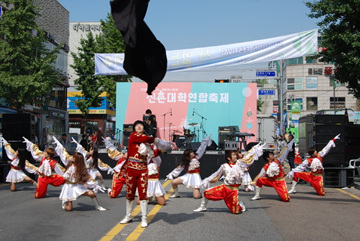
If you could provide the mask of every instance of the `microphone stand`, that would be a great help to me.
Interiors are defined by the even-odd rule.
[[[207,118],[206,118],[195,111],[193,112],[198,115],[200,118],[201,116],[201,120],[200,127],[202,130],[202,138],[204,139],[207,135],[207,134],[204,127],[204,119],[206,122]]]
[[[161,115],[164,117],[164,133],[163,137],[165,140],[165,134],[166,124],[165,119],[167,114],[170,114],[170,111],[167,112]]]
[[[171,136],[171,130],[172,122],[168,123],[169,125],[169,141],[172,141]]]

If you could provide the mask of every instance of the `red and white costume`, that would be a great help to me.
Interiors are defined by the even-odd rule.
[[[204,190],[204,197],[209,200],[215,201],[224,200],[227,206],[232,213],[237,214],[241,212],[242,208],[239,201],[238,192],[239,187],[242,183],[243,178],[244,174],[243,167],[244,163],[253,163],[253,161],[258,159],[258,157],[262,155],[262,150],[261,146],[254,146],[243,159],[239,159],[234,163],[226,163],[222,164],[218,170],[214,173],[208,177],[203,180],[202,186],[209,189]],[[210,184],[218,181],[221,176],[223,176],[224,182],[222,185],[209,188]],[[204,200],[201,205],[204,205],[201,208],[205,209],[206,202],[205,204]],[[205,211],[203,210],[197,210],[200,211]]]
[[[324,171],[323,162],[323,157],[329,152],[332,147],[335,147],[334,139],[329,141],[327,145],[318,153],[316,157],[312,157],[308,158],[299,165],[288,174],[289,177],[293,177],[293,181],[295,182],[292,189],[295,189],[295,186],[299,179],[299,178],[309,183],[314,188],[318,195],[323,196],[325,195],[325,191],[323,185],[323,169]],[[311,171],[306,173],[305,171],[308,167]]]
[[[149,144],[153,143],[155,139],[154,137],[150,137],[144,134],[134,132],[129,136],[128,157],[125,167],[127,169],[126,174],[126,187],[127,193],[126,198],[129,200],[134,200],[136,191],[137,188],[138,190],[140,200],[147,200],[147,192],[148,174],[147,161],[146,156],[141,155],[138,151],[138,149],[142,143],[149,143]]]
[[[154,150],[154,155],[156,155],[152,158],[148,158],[148,183],[147,198],[158,197],[163,196],[167,193],[166,192],[163,187],[159,180],[159,173],[161,162],[162,161],[160,157],[161,151],[157,149]]]
[[[189,166],[188,166],[186,174],[180,177],[182,181],[183,185],[189,188],[200,188],[201,186],[202,180],[200,174],[200,159],[203,155],[205,152],[207,147],[211,141],[210,137],[204,139],[203,140],[200,146],[196,152],[196,156],[190,160]],[[167,175],[167,179],[172,180],[178,176],[179,176],[182,171],[183,171],[185,167],[179,165],[171,172]]]
[[[6,182],[14,183],[18,183],[24,181],[24,180],[27,176],[23,171],[19,165],[19,158],[15,156],[16,152],[12,149],[11,145],[3,138],[2,137],[3,147],[5,150],[6,154],[11,161],[12,159],[11,164],[10,163],[11,168],[6,177]],[[26,171],[32,174],[36,174],[37,168],[38,167],[36,167],[26,160],[25,163],[25,167],[24,167]]]
[[[275,188],[275,189],[282,201],[286,202],[290,201],[290,197],[288,193],[286,184],[285,179],[285,173],[282,167],[281,163],[278,159],[274,159],[274,160],[269,161],[265,164],[260,173],[256,182],[256,187],[260,188],[264,185],[265,186],[269,186]]]
[[[125,176],[127,176],[123,173],[121,173],[121,170],[126,168],[122,168],[125,163],[126,160],[124,155],[115,148],[115,147],[110,141],[103,138],[103,140],[106,146],[108,154],[109,157],[117,162],[114,168],[113,167],[114,174],[113,172],[112,186],[110,190],[109,188],[108,194],[111,198],[115,198],[119,195],[126,180]]]
[[[53,138],[55,142],[54,144],[56,144],[55,151],[64,165],[67,166],[72,157],[73,156],[69,155],[67,151],[59,141],[54,137]],[[89,172],[89,169],[87,169],[90,176],[86,183],[86,186],[91,189],[96,193],[99,191],[103,191],[96,180],[95,182],[95,178],[92,177]],[[86,152],[80,144],[75,141],[77,145],[77,147],[76,151],[82,154],[84,158],[84,160],[86,160]],[[86,165],[86,161],[83,162],[85,162],[85,166]]]
[[[39,175],[36,189],[35,198],[42,198],[46,196],[47,188],[49,184],[53,186],[60,186],[64,184],[66,180],[62,177],[64,168],[59,165],[56,161],[48,157],[46,159],[44,156],[44,152],[40,151],[37,145],[34,144],[25,138],[24,138],[26,145],[27,150],[30,152],[34,160],[40,161],[40,165],[37,171]]]
[[[76,168],[74,164],[73,164],[64,172],[63,177],[66,181],[62,188],[62,190],[60,194],[59,199],[63,201],[63,202],[74,201],[80,196],[89,191],[85,186],[76,182],[75,176],[76,172]]]

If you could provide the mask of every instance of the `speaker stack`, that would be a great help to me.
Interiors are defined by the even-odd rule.
[[[3,137],[12,147],[15,151],[20,147],[25,149],[26,145],[23,142],[23,137],[24,137],[35,143],[35,133],[36,135],[35,126],[35,116],[29,113],[25,113],[23,114],[3,114],[3,120],[2,129]],[[4,150],[3,157],[6,161],[7,157],[5,151]]]
[[[331,149],[329,153],[324,157],[323,161],[324,167],[331,167],[348,166],[349,160],[357,158],[360,156],[360,148],[358,148],[360,145],[360,125],[354,125],[351,123],[349,124],[347,120],[347,116],[343,115],[315,115],[315,124],[314,128],[315,136],[315,148],[318,152],[322,150],[330,140],[340,133],[340,139],[335,142],[336,147]]]
[[[123,147],[128,147],[128,142],[130,134],[133,132],[133,124],[123,124],[123,128],[122,143]]]

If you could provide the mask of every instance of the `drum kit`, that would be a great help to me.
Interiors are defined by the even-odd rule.
[[[199,124],[195,123],[191,123],[187,125],[194,127],[194,131],[193,129],[192,133],[190,129],[183,128],[183,132],[176,130],[173,131],[172,136],[172,141],[176,143],[176,145],[180,148],[187,148],[190,146],[190,142],[194,140],[196,137],[196,126]],[[183,135],[180,135],[180,133],[183,133]]]

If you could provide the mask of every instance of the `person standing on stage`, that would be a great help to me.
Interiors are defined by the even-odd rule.
[[[260,192],[263,185],[266,186],[274,187],[279,196],[282,201],[286,202],[290,202],[290,197],[288,194],[287,188],[285,180],[285,173],[279,160],[275,158],[272,152],[267,151],[263,153],[263,157],[266,163],[259,174],[255,184],[256,184],[255,190],[256,194],[251,200],[260,200]]]
[[[142,215],[141,227],[145,228],[148,226],[147,217],[147,207],[148,203],[147,196],[148,171],[147,164],[147,158],[139,153],[139,148],[142,143],[155,144],[158,142],[158,138],[151,137],[144,134],[145,125],[142,121],[138,120],[133,125],[133,131],[130,135],[128,143],[128,157],[125,165],[126,171],[126,214],[124,218],[120,223],[125,224],[131,222],[132,218],[131,214],[135,197],[136,188],[138,190]]]
[[[44,152],[40,151],[37,145],[34,144],[24,137],[23,138],[26,145],[26,149],[31,153],[34,160],[40,161],[40,165],[37,171],[39,174],[37,186],[35,196],[35,198],[42,198],[46,196],[47,188],[48,184],[55,186],[55,187],[63,185],[65,183],[65,179],[62,176],[64,168],[62,167],[53,159],[55,155],[55,149],[47,147]],[[53,172],[54,171],[58,174],[54,174]]]
[[[1,138],[3,146],[5,150],[6,154],[11,161],[11,168],[6,177],[6,182],[10,182],[10,189],[12,192],[16,191],[16,184],[25,180],[35,186],[37,186],[37,182],[32,179],[25,174],[22,169],[24,169],[28,172],[34,174],[36,173],[37,168],[31,164],[26,160],[26,150],[22,148],[20,148],[15,152],[12,148],[10,144],[3,138]]]
[[[202,181],[200,175],[200,159],[206,151],[207,146],[211,146],[212,141],[210,137],[203,139],[200,146],[196,152],[190,149],[185,150],[184,152],[179,166],[178,166],[171,172],[167,175],[167,179],[172,180],[172,187],[174,191],[170,198],[175,198],[179,197],[178,190],[178,185],[182,184],[189,188],[193,188],[193,197],[196,199],[202,198],[201,197],[200,189]],[[187,173],[180,177],[176,177],[186,168]]]
[[[308,153],[311,156],[290,172],[287,177],[293,178],[292,187],[289,191],[289,193],[296,193],[296,186],[299,180],[299,178],[309,183],[314,188],[318,195],[323,196],[325,195],[325,191],[323,187],[323,171],[324,169],[322,161],[324,156],[329,152],[332,147],[335,147],[335,141],[340,138],[340,134],[328,142],[328,143],[319,153],[313,148],[309,148]],[[310,172],[305,172],[306,168],[310,168]]]
[[[143,116],[143,120],[145,124],[145,133],[150,136],[157,137],[157,127],[156,116],[151,113],[153,112],[149,109],[148,108]]]

